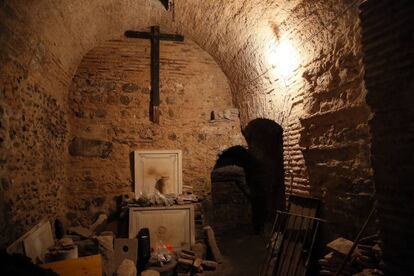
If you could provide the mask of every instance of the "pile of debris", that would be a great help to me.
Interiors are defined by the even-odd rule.
[[[193,194],[192,187],[184,185],[183,190],[183,194],[178,195],[174,194],[164,194],[157,191],[151,196],[147,196],[143,194],[140,195],[139,198],[132,198],[127,194],[122,196],[121,208],[138,207],[165,206],[182,205],[188,204],[199,203],[204,199],[200,196]]]
[[[54,223],[55,233],[53,234],[52,227],[52,223],[45,218],[7,248],[7,252],[10,258],[16,258],[16,256],[28,257],[34,265],[39,265],[44,268],[53,270],[58,269],[66,270],[75,266],[80,269],[81,265],[86,265],[90,270],[98,269],[102,269],[101,259],[106,267],[106,256],[101,245],[106,245],[104,246],[111,249],[114,235],[111,231],[103,231],[107,224],[107,215],[101,214],[95,222],[89,228],[78,226],[65,230],[61,221],[56,219]]]
[[[78,258],[78,248],[72,238],[68,237],[63,237],[63,238],[57,241],[54,246],[49,247],[48,250],[45,255],[45,259],[47,262],[51,262],[68,259],[74,259]]]
[[[383,275],[382,266],[382,252],[378,235],[373,235],[363,238],[361,238],[350,258],[343,267],[340,275],[355,275],[360,276]],[[353,242],[341,237],[327,244],[327,248],[330,252],[321,259],[319,260],[320,270],[320,275],[335,275],[340,268],[353,245]]]
[[[180,276],[201,275],[205,271],[212,271],[216,270],[219,264],[222,263],[222,256],[216,242],[214,231],[210,226],[204,227],[205,243],[199,242],[192,246],[190,250],[184,249],[178,252],[176,252],[172,259],[165,263],[155,260],[158,258],[151,257],[145,271],[141,274],[146,276],[145,272],[152,276],[149,272],[158,272],[161,274],[169,272],[175,271],[175,275]]]
[[[216,270],[217,266],[218,266],[218,262],[209,260],[205,260],[202,251],[205,245],[198,243],[193,248],[193,250],[182,250],[179,255],[178,262],[177,270],[176,271],[178,276],[186,276],[190,275],[199,274],[206,270]]]
[[[65,229],[62,222],[56,220],[52,228],[51,221],[46,219],[14,243],[8,249],[9,254],[17,253],[28,256],[33,263],[60,273],[59,269],[64,269],[76,267],[80,269],[86,264],[90,270],[98,269],[105,275],[134,276],[138,273],[149,276],[164,275],[198,275],[208,270],[216,270],[222,258],[216,242],[213,230],[210,226],[204,227],[202,211],[202,198],[193,194],[191,186],[183,186],[184,195],[167,195],[157,192],[150,197],[141,196],[137,199],[126,195],[121,197],[121,205],[119,219],[109,221],[108,215],[101,213],[92,225],[85,227],[80,225],[71,227]],[[141,246],[139,237],[131,239],[125,238],[125,220],[128,216],[129,207],[169,206],[191,204],[194,208],[195,237],[199,237],[198,242],[182,250],[160,240],[154,248],[148,248],[145,259],[139,256]],[[149,235],[148,236],[148,247],[150,246]],[[51,232],[55,227],[55,235]]]

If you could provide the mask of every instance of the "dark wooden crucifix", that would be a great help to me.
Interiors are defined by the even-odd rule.
[[[151,26],[151,32],[126,31],[125,36],[129,38],[134,38],[151,39],[151,88],[150,111],[150,118],[152,122],[159,124],[159,112],[160,96],[159,92],[160,70],[160,40],[175,41],[184,41],[184,37],[182,35],[172,34],[161,34],[159,26]]]

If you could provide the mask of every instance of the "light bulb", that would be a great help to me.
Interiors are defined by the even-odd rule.
[[[298,66],[298,60],[296,50],[289,40],[283,40],[273,49],[269,52],[268,56],[268,60],[271,65],[276,68],[277,72],[284,77],[289,76]]]

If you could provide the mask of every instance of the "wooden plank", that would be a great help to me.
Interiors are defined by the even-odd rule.
[[[160,40],[175,41],[184,41],[184,37],[180,35],[170,34],[161,34],[159,26],[151,26],[151,33],[145,32],[141,32],[128,30],[123,34],[129,38],[136,38],[151,39],[151,88],[150,111],[150,120],[155,123],[159,124],[159,108],[160,100],[159,89],[160,71],[159,67],[160,59]]]
[[[320,206],[320,200],[316,198],[300,196],[296,195],[290,195],[289,197],[289,201],[288,212],[294,214],[302,215],[312,217],[316,217]]]
[[[100,255],[92,255],[94,256],[81,257],[81,258],[65,260],[46,264],[42,264],[41,267],[47,269],[51,269],[57,273],[61,276],[74,276],[72,275],[81,276],[102,276],[102,260]]]
[[[193,264],[194,260],[186,259],[182,258],[178,258],[178,263],[185,266],[191,267]]]
[[[151,113],[151,121],[155,123],[159,124],[159,105],[160,101],[159,90],[160,69],[159,65],[160,61],[160,36],[159,38],[160,33],[159,26],[152,26],[151,29],[151,99],[150,103]]]
[[[201,264],[205,270],[216,270],[218,266],[218,263],[214,261],[203,260]]]
[[[214,232],[211,226],[207,226],[203,228],[206,239],[207,244],[210,251],[214,260],[218,263],[221,263],[222,261],[222,256],[220,251],[217,245]]]
[[[149,32],[145,32],[133,31],[129,30],[124,33],[125,37],[132,38],[151,39],[151,33]],[[165,41],[174,41],[183,42],[184,40],[184,36],[176,34],[166,34],[160,33],[159,35],[159,39]]]
[[[194,269],[198,272],[202,272],[203,271],[202,262],[203,260],[199,258],[196,258],[193,263],[193,265],[192,265]]]
[[[48,247],[54,245],[53,235],[51,225],[47,219],[43,219],[34,227],[17,240],[6,249],[9,254],[18,253],[30,257],[35,264],[38,259],[44,262],[44,256]]]

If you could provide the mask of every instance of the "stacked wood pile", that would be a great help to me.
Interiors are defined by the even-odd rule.
[[[379,240],[378,235],[373,235],[361,239],[349,260],[343,268],[340,275],[356,275],[360,276],[383,275],[381,268],[382,266],[382,253]],[[343,238],[339,238],[327,244],[327,248],[330,252],[321,259],[319,260],[320,270],[320,275],[335,275],[340,268],[346,256],[353,245],[352,241]]]
[[[195,251],[189,250],[183,250],[179,255],[178,261],[177,272],[177,276],[199,275],[205,270],[216,270],[218,264],[216,261],[206,260]]]
[[[222,262],[222,256],[216,242],[214,232],[210,226],[207,226],[203,228],[204,232],[206,245],[202,243],[196,243],[192,248],[192,250],[182,250],[179,254],[178,259],[177,272],[177,276],[201,275],[205,271],[217,270],[218,264]]]

